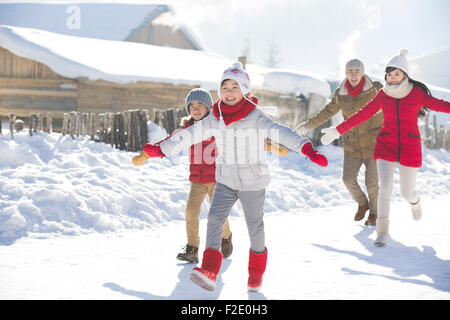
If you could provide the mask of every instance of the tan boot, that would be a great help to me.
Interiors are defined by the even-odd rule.
[[[356,221],[359,221],[363,219],[367,210],[369,209],[369,205],[368,204],[364,204],[366,205],[359,206],[357,211],[354,217],[355,222]]]
[[[233,250],[232,239],[232,233],[230,233],[230,237],[227,239],[222,238],[221,248],[221,252],[223,256],[223,258],[228,258],[231,254]]]
[[[376,212],[375,214],[373,214],[369,212],[369,215],[366,221],[365,220],[365,225],[369,226],[373,226],[376,225],[377,216]]]
[[[378,218],[376,222],[376,225],[377,237],[374,243],[377,246],[385,246],[387,242],[388,238],[389,230],[389,219],[385,218]]]
[[[198,257],[198,247],[190,246],[192,245],[187,244],[183,249],[184,249],[184,251],[180,253],[178,253],[177,258],[178,260],[185,261],[192,263],[197,263],[199,262]]]

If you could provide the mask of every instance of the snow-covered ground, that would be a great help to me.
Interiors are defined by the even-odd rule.
[[[331,163],[325,169],[313,164],[303,156],[292,153],[285,157],[269,156],[272,181],[266,193],[265,214],[266,243],[269,253],[263,288],[260,293],[249,293],[246,289],[249,241],[242,209],[238,203],[231,212],[230,221],[233,234],[234,251],[230,258],[223,260],[215,292],[206,291],[189,281],[189,273],[195,265],[178,261],[175,257],[185,243],[184,209],[189,190],[187,157],[183,155],[170,159],[152,159],[141,167],[134,167],[130,162],[135,153],[116,150],[105,144],[92,142],[85,138],[71,138],[56,134],[37,133],[30,138],[27,132],[18,132],[12,141],[4,124],[0,145],[0,299],[220,299],[246,300],[273,299],[450,299],[450,216],[448,192],[450,187],[450,153],[442,150],[424,150],[424,160],[417,179],[417,189],[422,198],[424,214],[420,222],[413,221],[408,205],[400,196],[398,175],[396,175],[391,210],[391,239],[386,248],[374,247],[375,228],[352,220],[356,207],[341,181],[343,150],[334,146],[320,147]],[[202,208],[200,231],[204,241],[209,204],[205,201]]]

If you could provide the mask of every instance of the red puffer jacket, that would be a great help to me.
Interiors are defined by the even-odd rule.
[[[450,113],[450,102],[434,98],[423,91],[420,87],[414,86],[410,93],[405,97],[401,99],[396,99],[387,95],[382,89],[374,98],[361,109],[336,127],[339,133],[342,134],[361,123],[367,120],[377,113],[381,107],[384,120],[383,125],[378,134],[376,145],[374,151],[374,159],[382,159],[390,161],[398,161],[400,164],[411,167],[420,167],[422,163],[421,141],[420,134],[417,122],[418,118],[418,113],[422,106],[426,106],[432,110]]]
[[[201,184],[212,183],[216,183],[215,176],[215,160],[217,156],[217,149],[214,137],[210,137],[212,138],[205,140],[200,143],[191,146],[190,151],[190,174],[189,181]],[[191,126],[194,124],[194,119],[191,117],[187,124],[174,131],[170,136],[163,140],[161,142],[169,138],[178,132]]]

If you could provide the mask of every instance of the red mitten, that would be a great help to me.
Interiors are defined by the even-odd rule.
[[[143,147],[143,151],[150,157],[165,157],[165,156],[162,152],[160,147],[159,144],[152,145],[150,144],[145,144]]]
[[[304,154],[313,162],[321,166],[325,167],[328,165],[328,161],[326,157],[318,152],[317,150],[313,148],[313,146],[311,142],[307,142],[309,143],[304,144],[301,151]]]

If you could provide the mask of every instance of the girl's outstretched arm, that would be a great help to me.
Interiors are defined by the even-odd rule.
[[[425,93],[424,94],[423,101],[424,105],[431,109],[435,111],[447,113],[450,113],[450,102],[443,100],[435,98]]]

